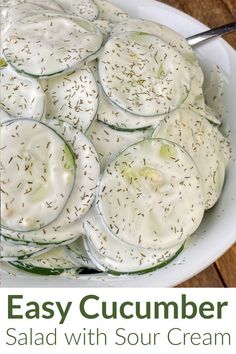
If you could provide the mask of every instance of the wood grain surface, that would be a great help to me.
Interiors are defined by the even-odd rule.
[[[194,17],[209,27],[214,27],[231,22],[236,21],[236,0],[160,0],[160,2],[170,5]],[[191,279],[181,284],[180,287],[236,287],[236,244],[211,266]],[[224,36],[224,38],[230,45],[236,49],[236,32]]]
[[[170,5],[192,16],[200,21],[206,25],[210,27],[214,27],[218,26],[235,21],[236,21],[236,0],[160,0],[160,2]],[[236,33],[232,33],[223,37],[236,49]]]

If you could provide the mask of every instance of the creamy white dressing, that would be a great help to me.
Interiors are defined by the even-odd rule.
[[[197,165],[202,177],[205,196],[205,208],[208,209],[212,207],[217,201],[222,191],[225,174],[225,168],[228,163],[228,157],[230,154],[230,145],[226,138],[221,134],[217,128],[212,125],[205,119],[193,111],[185,109],[179,109],[168,116],[161,122],[154,132],[153,137],[167,139],[173,141],[183,147],[192,157]]]
[[[95,207],[90,210],[84,222],[84,228],[89,242],[87,242],[87,251],[91,253],[96,263],[101,270],[106,271],[114,271],[127,273],[151,269],[165,262],[175,255],[182,246],[181,242],[178,244],[169,248],[156,250],[143,248],[128,244],[115,237],[109,230],[103,222],[101,216],[100,217],[98,211]]]
[[[88,268],[93,269],[95,268],[94,264],[93,264],[88,255],[85,248],[84,243],[84,238],[81,236],[74,242],[65,247],[67,252],[68,252],[69,256],[73,258],[82,265]]]
[[[188,236],[192,235],[202,220],[204,210],[213,206],[220,196],[230,155],[230,144],[218,130],[209,123],[220,124],[222,112],[217,112],[223,85],[217,71],[218,81],[210,77],[203,88],[204,77],[195,53],[182,36],[166,26],[150,21],[130,18],[126,12],[105,0],[44,0],[4,0],[1,10],[3,47],[3,58],[0,63],[3,86],[1,122],[17,118],[41,119],[45,125],[36,122],[44,131],[36,134],[26,127],[25,120],[18,120],[24,127],[19,134],[3,134],[7,148],[1,145],[1,155],[5,155],[0,167],[4,177],[2,202],[3,220],[1,234],[5,236],[0,245],[5,261],[15,261],[14,266],[31,272],[77,278],[77,269],[86,267],[116,274],[152,271],[164,265],[179,254]],[[50,184],[41,186],[37,198],[32,201],[29,197],[38,187],[40,176],[46,177],[41,167],[50,157]],[[23,145],[24,151],[23,157],[31,166],[33,189],[24,194],[20,181],[26,189],[27,181],[31,182],[22,162],[16,162],[17,154],[21,157]],[[43,211],[42,204],[49,196],[54,202],[51,214]],[[32,253],[44,251],[46,246],[52,248],[43,256],[32,257]],[[70,168],[65,171],[60,164],[63,159],[68,159]],[[55,146],[45,149],[45,143],[49,136]],[[154,137],[160,137],[168,140],[149,139],[155,128]],[[59,191],[68,196],[64,200],[58,198]],[[60,144],[69,147],[66,155]],[[35,76],[41,80],[40,87]],[[28,261],[18,257],[29,257]],[[20,72],[30,77],[21,76]],[[11,193],[15,198],[10,200]]]
[[[112,36],[117,34],[135,31],[140,32],[148,33],[159,37],[180,53],[194,68],[194,65],[198,65],[198,61],[195,53],[184,37],[172,29],[162,24],[152,21],[141,19],[128,18],[115,26],[112,32]]]
[[[96,52],[100,47],[102,43],[102,36],[98,29],[91,23],[82,18],[63,15],[56,15],[44,13],[45,14],[33,15],[24,18],[12,25],[4,35],[3,44],[3,53],[9,63],[17,70],[33,76],[41,77],[45,77],[64,72],[78,66],[87,58]]]
[[[93,0],[96,5],[97,5],[98,9],[98,13],[99,19],[106,20],[116,23],[120,22],[121,21],[126,20],[129,16],[125,11],[118,7],[108,1],[100,0]]]
[[[193,160],[180,146],[166,140],[156,139],[147,139],[133,145],[124,150],[118,157],[107,166],[100,181],[98,192],[98,207],[104,221],[111,232],[119,239],[129,244],[146,248],[157,249],[170,247],[185,241],[198,227],[202,219],[204,211],[204,200],[201,177]]]
[[[60,269],[65,270],[63,269],[79,268],[80,264],[75,259],[73,260],[68,254],[64,246],[60,246],[58,247],[50,250],[38,256],[33,256],[32,258],[21,261],[20,262],[22,266],[31,267],[33,271],[35,267],[36,268],[38,267],[55,270]]]
[[[75,174],[74,160],[69,148],[63,140],[51,129],[45,125],[35,121],[29,120],[14,120],[3,124],[1,128],[1,223],[3,227],[16,231],[25,231],[36,230],[44,227],[49,224],[57,218],[63,210],[71,192],[74,184]]]
[[[34,254],[36,254],[43,253],[47,251],[47,249],[39,246],[28,246],[10,243],[11,242],[6,241],[2,238],[1,237],[0,244],[0,260],[3,261],[9,261],[16,260],[20,258],[26,258]]]
[[[24,1],[33,4],[39,5],[47,10],[55,11],[64,12],[64,9],[59,5],[57,0],[56,1],[52,0],[22,0]]]
[[[105,45],[99,60],[99,75],[103,89],[110,100],[116,104],[121,108],[131,113],[142,116],[153,116],[165,114],[179,107],[185,100],[189,93],[191,85],[191,72],[189,64],[175,49],[158,37],[142,32],[127,32],[112,37]]]
[[[0,109],[0,124],[2,124],[4,122],[8,121],[12,119],[4,110]]]
[[[70,125],[64,122],[59,123],[55,119],[47,122],[49,126],[56,130],[71,147],[74,153],[76,169],[76,175],[75,182],[71,196],[67,202],[66,207],[62,215],[62,219],[59,224],[63,225],[74,222],[83,217],[90,208],[95,199],[96,189],[100,174],[100,165],[98,155],[93,145],[83,133],[77,130]]]
[[[73,242],[79,237],[83,234],[83,225],[80,219],[80,221],[69,224],[61,225],[57,222],[37,231],[33,231],[25,233],[23,232],[16,232],[11,230],[1,229],[1,234],[4,238],[10,242],[18,243],[24,245],[45,246],[49,247],[53,246],[57,247],[59,245],[65,245]]]
[[[210,62],[208,65],[210,65],[209,71],[207,75],[205,73],[204,78],[203,90],[207,105],[210,107],[217,117],[219,121],[219,125],[221,122],[224,114],[225,108],[223,102],[224,88],[224,84],[225,80],[224,75],[220,67]]]
[[[102,170],[106,167],[108,163],[112,161],[122,150],[131,145],[135,143],[151,136],[153,131],[152,128],[130,132],[114,130],[107,125],[97,120],[92,123],[86,134],[87,136],[93,144],[99,156]]]
[[[109,36],[110,37],[112,30],[115,24],[110,21],[102,19],[97,19],[93,21],[93,25],[94,23],[99,30],[100,30],[103,35],[104,39],[104,41],[108,40]]]
[[[121,109],[116,105],[111,102],[102,89],[99,83],[99,103],[97,115],[97,119],[102,122],[116,129],[124,130],[125,131],[129,131],[148,128],[148,127],[157,125],[164,117],[162,116],[147,117],[134,115]]]
[[[58,3],[62,6],[65,11],[74,15],[86,18],[86,19],[91,21],[95,20],[98,16],[98,8],[93,0],[57,0]]]
[[[45,93],[46,101],[46,118],[60,119],[73,125],[77,129],[85,132],[91,124],[97,112],[98,106],[98,87],[95,79],[89,68],[84,68],[58,77],[46,79],[40,81],[42,87]]]
[[[80,132],[67,123],[55,120],[51,120],[46,123],[59,134],[72,149],[75,157],[75,165],[76,169],[75,174],[75,180],[72,192],[62,212],[55,222],[40,230],[24,233],[18,233],[10,230],[4,231],[4,235],[15,240],[33,242],[40,244],[60,243],[73,238],[78,237],[83,233],[82,228],[82,218],[90,208],[95,199],[96,187],[97,186],[100,173],[100,167],[98,155],[90,141]]]
[[[36,79],[23,76],[17,73],[8,65],[0,70],[1,93],[0,104],[2,109],[8,113],[11,117],[18,118],[29,118],[39,120],[43,116],[45,105],[45,96],[41,87],[39,83]]]
[[[106,124],[111,126],[112,128],[122,130],[127,131],[131,130],[129,131],[145,128],[145,129],[151,126],[155,126],[159,122],[161,118],[160,116],[150,117],[145,117],[137,116],[119,108],[118,106],[113,104],[108,98],[105,94],[101,86],[98,71],[98,61],[93,59],[88,65],[92,72],[97,82],[99,90],[99,102],[97,114],[97,120],[98,120]]]
[[[14,6],[6,9],[4,12],[5,28],[8,29],[11,25],[17,21],[22,19],[25,17],[41,13],[43,14],[46,10],[40,6],[40,4],[27,3],[23,2],[18,4]]]

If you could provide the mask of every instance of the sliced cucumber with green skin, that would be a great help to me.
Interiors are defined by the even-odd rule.
[[[120,240],[139,247],[156,249],[172,247],[184,242],[198,227],[203,218],[204,210],[204,197],[201,176],[194,162],[188,153],[175,143],[162,139],[146,139],[127,148],[107,166],[101,178],[98,190],[97,201],[100,213],[109,230]]]
[[[220,120],[217,118],[215,113],[206,105],[205,98],[203,94],[203,89],[202,87],[204,80],[203,72],[199,66],[195,66],[195,70],[194,68],[195,74],[192,80],[191,85],[191,89],[189,95],[185,101],[180,108],[189,109],[190,109],[205,118],[210,122],[218,126],[221,124]]]
[[[84,241],[83,237],[79,237],[76,241],[66,246],[66,250],[68,251],[71,258],[75,257],[78,261],[82,265],[87,268],[93,269],[95,268],[96,269],[95,265],[92,263],[85,249],[84,245]]]
[[[95,59],[93,60],[88,62],[87,65],[88,67],[91,71],[96,81],[98,86],[99,86],[99,82],[98,69],[98,63],[97,59]],[[99,95],[100,96],[100,92]],[[98,98],[100,99],[100,97]]]
[[[45,12],[45,8],[44,10],[40,5],[22,2],[18,2],[18,3],[5,9],[4,12],[4,16],[5,28],[8,29],[13,23],[22,19],[28,16],[35,15],[33,14],[41,13]]]
[[[222,99],[224,92],[224,81],[225,83],[224,75],[222,70],[219,66],[215,65],[214,66],[212,62],[210,63],[211,69],[207,72],[205,72],[204,77],[203,92],[206,99],[206,103],[212,110],[216,116],[220,123],[221,123],[223,114],[224,114],[225,110],[225,106]]]
[[[170,263],[181,253],[184,248],[184,245],[181,246],[175,254],[170,257],[171,252],[167,250],[163,252],[159,259],[157,257],[157,263],[151,267],[147,264],[147,268],[141,266],[136,268],[138,270],[126,270],[124,264],[121,268],[121,263],[115,259],[115,260],[110,259],[103,256],[96,250],[88,239],[84,240],[86,250],[92,261],[96,266],[96,267],[102,271],[115,276],[130,275],[136,275],[134,274],[140,275],[150,273],[162,268],[166,266]]]
[[[94,0],[94,2],[97,6],[99,11],[99,19],[108,20],[112,22],[117,23],[121,21],[126,20],[129,16],[125,11],[113,4],[108,1],[102,0]]]
[[[13,24],[18,21],[26,17],[33,15],[39,14],[43,14],[47,11],[49,12],[53,11],[54,13],[55,9],[54,10],[46,5],[46,2],[43,1],[36,3],[25,1],[27,2],[22,2],[14,6],[8,8],[5,12],[4,16],[5,18],[6,28],[8,28]],[[55,11],[59,13],[63,12],[62,8],[58,6],[58,9]]]
[[[42,275],[58,275],[62,273],[66,270],[77,268],[82,268],[81,264],[72,259],[67,253],[64,247],[59,247],[51,250],[39,256],[33,257],[27,260],[13,262],[9,262],[11,265],[23,270],[37,274]]]
[[[5,110],[0,109],[0,124],[3,124],[1,123],[14,119],[8,115],[7,112],[3,111]]]
[[[221,193],[224,181],[225,173],[225,168],[229,162],[230,150],[230,142],[220,133],[218,129],[211,124],[205,119],[191,110],[179,109],[166,117],[154,131],[153,137],[171,140],[180,145],[191,155],[197,165],[202,176],[205,199],[205,208],[208,209],[212,207],[217,201]]]
[[[69,124],[65,122],[54,120],[48,120],[47,124],[59,134],[71,147],[74,153],[76,166],[76,178],[74,187],[71,195],[66,205],[64,212],[62,216],[63,224],[75,222],[84,216],[90,208],[95,199],[96,189],[99,180],[100,172],[100,164],[97,152],[92,144],[86,136],[81,132],[74,128]]]
[[[120,272],[118,273],[146,272],[150,270],[155,269],[159,266],[166,263],[171,258],[182,248],[182,244],[178,244],[171,248],[157,250],[147,249],[130,245],[114,236],[104,224],[101,217],[98,213],[97,209],[94,207],[88,214],[84,222],[84,229],[86,234],[93,247],[89,249],[101,265],[109,271]]]
[[[99,86],[99,105],[97,115],[97,119],[105,124],[110,126],[111,128],[116,129],[122,131],[130,132],[149,128],[152,126],[156,126],[165,116],[143,117],[132,114],[121,109],[117,106],[113,104],[105,94],[100,85]]]
[[[191,46],[190,46],[185,38],[178,33],[172,29],[162,24],[152,21],[140,19],[129,18],[116,25],[113,29],[112,36],[118,34],[126,32],[132,32],[132,31],[148,33],[159,37],[175,49],[192,65],[199,65],[197,57]]]
[[[115,24],[110,21],[101,19],[97,19],[93,21],[93,24],[95,24],[99,30],[100,30],[103,35],[104,39],[104,41],[107,41],[111,34],[111,32]]]
[[[130,131],[158,125],[160,121],[164,119],[165,115],[153,117],[141,117],[124,111],[120,109],[110,101],[108,97],[105,94],[102,88],[99,85],[99,97],[100,99],[98,111],[98,120],[103,122],[111,127],[119,130]],[[192,68],[192,73],[193,77],[191,83],[191,89],[189,94],[187,98],[181,107],[191,108],[200,114],[206,117],[206,107],[204,99],[202,89],[203,79],[203,74],[200,67],[197,62]],[[97,72],[95,62],[93,66],[93,73],[97,78]],[[211,119],[208,113],[206,118]]]
[[[34,4],[39,5],[44,8],[48,10],[62,12],[64,12],[64,9],[59,5],[57,1],[51,0],[26,0],[25,2]]]
[[[74,185],[75,175],[75,161],[68,145],[56,132],[44,124],[28,119],[18,119],[3,123],[1,129],[1,143],[0,147],[1,155],[1,226],[14,231],[22,231],[26,232],[34,230],[38,230],[53,222],[61,213],[70,195]]]
[[[115,130],[111,128],[103,123],[96,120],[92,123],[86,134],[87,136],[93,144],[99,156],[101,164],[101,168],[104,169],[111,160],[119,153],[124,149],[129,146],[133,144],[146,138],[151,137],[153,129],[149,129],[139,130],[131,132],[127,132]]]
[[[2,0],[2,5],[8,7],[10,7],[25,3],[31,4],[38,5],[47,9],[57,11],[61,11],[63,10],[61,6],[58,5],[56,1],[52,0]]]
[[[61,136],[72,149],[75,157],[76,171],[76,176],[74,186],[71,195],[58,219],[47,227],[37,231],[24,233],[22,232],[4,231],[3,235],[11,239],[23,242],[33,242],[40,245],[48,245],[63,242],[79,236],[83,234],[83,231],[81,219],[87,213],[95,199],[96,187],[97,186],[100,174],[100,165],[98,156],[92,144],[84,134],[74,128],[69,124],[61,121],[53,120],[48,120],[47,124]]]
[[[221,121],[217,116],[215,112],[210,107],[205,104],[204,107],[204,113],[203,117],[207,119],[209,122],[218,127],[220,126],[222,122]]]
[[[46,79],[40,81],[46,96],[46,118],[54,118],[61,119],[73,125],[77,129],[85,132],[91,124],[97,112],[98,106],[98,89],[96,81],[90,69],[85,67],[85,68],[76,70],[76,71],[57,77]]]
[[[60,228],[56,228],[52,229],[53,236],[49,234],[43,229],[44,237],[41,233],[41,240],[39,241],[34,239],[35,234],[31,234],[33,240],[29,240],[25,239],[23,233],[17,233],[12,231],[6,230],[0,230],[1,236],[2,239],[14,245],[18,245],[42,247],[52,248],[54,247],[67,245],[74,242],[75,240],[83,234],[83,229],[81,221],[80,223],[76,223],[70,224]],[[57,235],[59,240],[57,242]]]
[[[95,20],[98,16],[98,8],[93,0],[57,0],[57,1],[64,9],[67,13],[70,13],[74,15],[82,17],[90,21],[91,21]]]
[[[8,261],[24,259],[31,257],[33,255],[38,255],[47,252],[47,248],[43,248],[38,246],[30,246],[14,244],[11,243],[6,241],[1,237],[0,242],[0,260],[3,261]]]
[[[3,54],[6,60],[18,71],[39,78],[47,77],[70,71],[80,66],[83,61],[98,51],[102,44],[103,38],[97,27],[83,18],[63,14],[43,13],[45,14],[34,15],[23,18],[12,25],[4,35],[3,44]],[[50,46],[47,44],[50,40]]]
[[[99,59],[99,75],[102,87],[109,99],[121,108],[131,113],[138,115],[147,117],[165,114],[178,108],[187,98],[191,87],[191,66],[178,52],[160,38],[156,36],[141,32],[128,32],[117,35],[109,40],[106,44]]]
[[[5,111],[11,116],[15,118],[29,118],[33,119],[38,120],[43,116],[45,105],[45,96],[41,87],[39,83],[36,79],[23,76],[17,73],[11,69],[8,65],[0,70],[1,91],[0,104],[1,108]]]

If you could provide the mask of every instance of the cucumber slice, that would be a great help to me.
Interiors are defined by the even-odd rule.
[[[49,230],[49,227],[45,229],[39,230],[36,239],[35,238],[35,234],[29,232],[26,234],[29,239],[25,239],[25,234],[21,232],[21,233],[14,232],[9,230],[2,229],[0,230],[1,238],[12,244],[16,244],[29,246],[44,247],[50,248],[60,246],[67,245],[75,241],[79,237],[83,234],[83,229],[81,221],[80,223],[75,223],[63,226],[64,227],[56,227]],[[50,230],[53,234],[48,234]]]
[[[177,245],[171,248],[157,250],[147,249],[130,245],[125,242],[118,239],[113,235],[103,223],[102,219],[98,214],[96,208],[93,208],[86,217],[84,224],[84,228],[87,236],[90,242],[87,244],[94,258],[101,264],[104,271],[111,271],[120,273],[147,272],[156,269],[162,265],[166,265],[166,262],[171,259],[182,249],[182,245],[177,244]],[[91,247],[89,247],[89,243],[91,243]]]
[[[191,85],[191,90],[188,97],[182,105],[181,108],[188,109],[189,109],[195,112],[205,118],[210,122],[218,126],[221,124],[221,121],[217,118],[215,113],[207,106],[205,102],[205,98],[203,92],[203,87],[202,89],[204,78],[203,73],[200,67],[199,66],[195,66],[195,74],[192,80]]]
[[[132,114],[121,109],[117,106],[112,103],[105,94],[100,85],[99,86],[99,103],[97,115],[98,120],[115,129],[128,132],[137,130],[150,128],[150,126],[155,126],[165,117],[163,116],[147,117],[143,117]]]
[[[67,13],[70,13],[74,15],[82,17],[90,21],[91,21],[95,20],[98,16],[98,8],[95,3],[94,1],[90,0],[57,0],[57,1],[64,9]]]
[[[1,108],[7,112],[11,116],[17,118],[29,118],[39,120],[42,116],[44,112],[45,104],[45,96],[41,87],[39,83],[36,79],[26,77],[19,74],[15,72],[7,65],[6,67],[0,70],[1,92],[0,104]]]
[[[42,275],[59,275],[66,270],[77,268],[81,268],[82,266],[68,255],[64,247],[57,247],[39,256],[33,257],[27,260],[13,262],[9,262],[11,265],[23,270],[37,274]]]
[[[210,107],[205,104],[204,107],[204,118],[206,118],[209,122],[218,127],[221,125],[222,121],[218,118],[216,114]]]
[[[97,5],[99,13],[99,19],[108,20],[112,22],[117,23],[121,21],[126,20],[129,16],[125,11],[113,4],[108,1],[102,0],[94,0],[94,3]]]
[[[191,110],[179,109],[166,117],[154,131],[153,137],[167,139],[172,141],[182,146],[191,156],[197,165],[202,176],[204,193],[205,195],[205,208],[208,209],[212,207],[217,201],[221,193],[224,181],[225,173],[225,168],[228,163],[230,154],[230,144],[225,137],[221,134],[217,128],[213,126],[205,119]]]
[[[8,28],[13,24],[18,21],[24,18],[32,15],[43,14],[46,12],[44,11],[50,12],[52,11],[57,13],[63,12],[63,9],[58,5],[54,3],[54,10],[53,7],[53,2],[51,2],[51,6],[50,7],[50,2],[49,0],[43,1],[43,2],[39,0],[35,2],[31,1],[33,2],[28,1],[20,2],[14,6],[9,7],[5,12],[4,10],[4,16],[6,24],[7,29]]]
[[[1,6],[5,7],[9,7],[14,6],[22,2],[24,2],[24,0],[1,0]]]
[[[25,3],[31,4],[38,5],[41,7],[54,11],[61,11],[63,10],[61,6],[60,6],[53,0],[14,0],[1,0],[2,6],[10,7],[14,7],[13,6]]]
[[[1,225],[4,227],[14,231],[24,231],[39,230],[54,221],[61,213],[68,199],[74,185],[75,173],[75,164],[74,159],[69,147],[62,138],[51,129],[40,122],[25,119],[23,120],[14,120],[3,123],[1,129]]]
[[[156,249],[169,248],[184,242],[198,227],[203,217],[204,211],[204,197],[201,178],[198,170],[192,158],[179,145],[163,139],[146,139],[129,147],[107,166],[101,178],[98,190],[98,206],[103,219],[111,232],[120,240],[139,247]]]
[[[98,104],[98,89],[96,81],[89,68],[84,68],[67,74],[45,80],[40,80],[46,96],[46,118],[54,118],[61,119],[73,125],[77,129],[85,132],[91,124],[97,112]]]
[[[104,169],[111,160],[119,153],[124,149],[129,146],[133,144],[146,138],[151,137],[153,129],[149,129],[139,130],[131,132],[127,132],[115,130],[106,125],[99,121],[95,120],[90,127],[87,132],[87,136],[93,144],[99,156],[101,164],[101,168]]]
[[[43,14],[29,16],[20,20],[12,25],[5,34],[3,41],[3,54],[8,62],[18,71],[36,77],[46,77],[72,70],[79,66],[83,61],[93,54],[98,51],[102,44],[102,35],[99,31],[96,26],[84,19],[75,16],[50,14],[45,13]],[[50,47],[47,43],[50,42]]]
[[[8,261],[24,259],[31,257],[33,255],[38,255],[43,253],[47,251],[47,248],[43,248],[38,246],[31,246],[14,244],[6,241],[1,237],[0,242],[0,260],[3,261]]]
[[[136,270],[129,269],[124,267],[120,267],[120,263],[117,259],[113,260],[105,257],[98,252],[89,241],[90,240],[85,240],[85,246],[86,250],[94,264],[103,272],[105,272],[114,276],[131,275],[138,274],[136,275],[141,275],[153,272],[166,266],[174,260],[181,253],[184,248],[184,245],[181,246],[175,254],[170,257],[170,252],[172,251],[167,250],[162,252],[162,256],[160,252],[160,258],[156,258],[156,263],[153,262],[154,265],[150,267],[148,264],[146,269],[144,265],[141,267],[137,267]]]
[[[114,128],[119,130],[130,131],[158,125],[160,121],[164,119],[164,115],[162,116],[150,117],[141,117],[124,111],[120,109],[110,101],[103,91],[99,85],[99,97],[100,99],[98,111],[98,120]],[[202,86],[204,78],[203,73],[197,62],[192,69],[191,68],[193,77],[191,83],[191,89],[189,94],[187,98],[181,107],[190,108],[205,117],[209,120],[213,120],[214,118],[213,114],[207,113],[207,109],[203,95]],[[92,69],[95,76],[97,75],[97,73],[95,61]],[[214,119],[214,123],[216,124],[219,122]]]
[[[34,5],[39,5],[44,8],[48,10],[53,11],[64,12],[64,9],[56,2],[58,1],[50,0],[26,0],[27,3],[36,4]]]
[[[90,256],[91,260],[96,264],[98,269],[109,274],[114,276],[131,275],[142,275],[150,273],[158,270],[165,267],[176,259],[183,250],[184,249],[184,245],[182,245],[176,253],[171,257],[169,257],[169,251],[166,251],[165,255],[157,261],[160,261],[155,266],[141,270],[131,271],[124,271],[119,270],[119,265],[115,266],[113,262],[108,259],[104,259],[96,250],[88,240],[87,240],[85,244],[86,246],[87,252]]]
[[[46,123],[60,135],[70,146],[74,152],[76,168],[76,176],[74,186],[71,194],[63,211],[55,222],[44,228],[35,232],[19,233],[7,230],[3,231],[4,236],[17,241],[34,243],[41,245],[46,245],[70,241],[73,237],[78,237],[83,234],[83,231],[81,218],[87,213],[95,199],[96,188],[100,174],[100,166],[97,154],[91,142],[80,132],[67,123],[54,120],[50,120]]]
[[[97,59],[95,59],[93,60],[88,62],[87,65],[89,69],[89,71],[90,69],[96,81],[98,86],[99,86],[99,82],[98,69],[98,63]],[[99,95],[100,97],[100,94]]]
[[[106,44],[99,60],[99,77],[104,91],[111,101],[128,112],[142,116],[151,116],[162,115],[174,110],[180,106],[186,99],[189,93],[191,86],[191,67],[187,61],[178,52],[165,42],[156,36],[141,32],[126,32],[118,35],[110,39]]]
[[[96,269],[95,265],[92,263],[85,249],[83,237],[79,237],[76,241],[66,246],[66,250],[68,251],[71,258],[75,257],[75,259],[77,259],[80,264],[87,268],[94,269]]]
[[[17,21],[29,16],[41,13],[45,13],[45,8],[43,8],[38,4],[29,3],[23,2],[19,2],[19,3],[7,8],[4,12],[4,17],[7,30],[12,24],[13,24]]]
[[[219,121],[220,122],[222,121],[222,117],[225,111],[225,106],[222,99],[224,92],[224,81],[225,83],[224,75],[220,67],[210,62],[208,65],[210,65],[210,67],[207,72],[207,73],[204,74],[204,79],[203,90],[204,96],[206,99],[206,104],[212,109]]]
[[[96,150],[92,144],[84,134],[74,128],[69,124],[65,122],[53,120],[50,120],[46,123],[53,129],[71,146],[75,156],[76,172],[76,178],[73,190],[62,215],[63,224],[72,223],[82,218],[90,208],[95,199],[96,189],[100,175],[100,162]]]
[[[8,115],[4,110],[0,109],[0,124],[3,124],[1,123],[14,119]]]
[[[178,33],[172,29],[166,26],[153,21],[146,20],[142,19],[129,18],[116,25],[113,29],[112,36],[115,35],[126,32],[134,32],[132,31],[148,33],[159,37],[167,43],[182,55],[183,55],[186,60],[192,65],[199,65],[197,57],[191,46],[190,46],[185,38]]]
[[[94,20],[93,22],[103,35],[104,39],[104,41],[107,41],[109,38],[111,34],[111,32],[115,24],[107,20],[97,19],[98,20]]]

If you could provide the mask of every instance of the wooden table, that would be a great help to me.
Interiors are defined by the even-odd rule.
[[[159,0],[162,2],[172,6],[194,17],[210,27],[214,27],[231,22],[236,20],[236,0]],[[180,287],[236,287],[236,244],[218,260],[215,263],[199,274],[191,279],[181,284]],[[236,49],[236,32],[225,36],[224,38]]]

